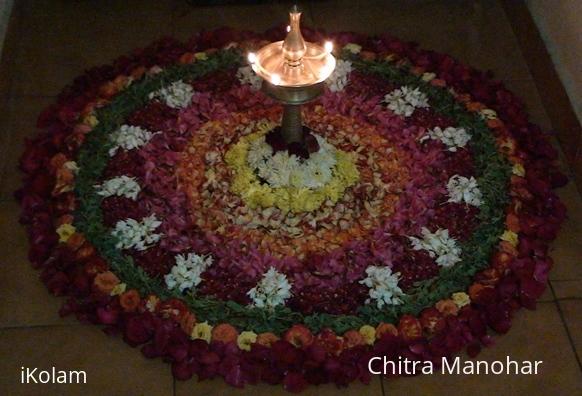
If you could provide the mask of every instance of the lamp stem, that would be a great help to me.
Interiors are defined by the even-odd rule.
[[[287,144],[295,142],[303,142],[303,129],[302,120],[301,105],[286,104],[284,107],[282,122],[282,135],[284,139]]]

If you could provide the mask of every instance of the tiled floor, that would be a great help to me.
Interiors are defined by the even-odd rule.
[[[2,258],[0,324],[0,395],[33,394],[182,395],[263,394],[284,393],[279,387],[260,386],[238,391],[228,388],[220,381],[198,383],[194,380],[174,383],[167,364],[146,359],[118,339],[105,337],[98,328],[79,324],[71,319],[60,319],[57,315],[59,300],[48,295],[27,262],[27,242],[17,222],[18,207],[10,195],[20,181],[15,166],[24,138],[34,133],[35,117],[43,107],[51,102],[62,87],[87,67],[107,62],[135,47],[144,46],[157,37],[172,34],[184,40],[196,30],[224,25],[262,30],[284,20],[289,3],[278,2],[274,5],[259,5],[193,8],[184,1],[172,0],[143,1],[133,0],[70,1],[60,0],[18,0],[6,45],[0,72],[0,251]],[[342,390],[342,394],[449,394],[461,389],[468,394],[574,394],[582,389],[581,357],[582,349],[582,201],[574,185],[570,184],[559,192],[569,209],[569,218],[553,247],[554,268],[549,288],[535,312],[520,312],[509,334],[498,339],[496,346],[483,352],[479,358],[493,361],[508,355],[517,360],[544,360],[540,376],[433,376],[382,382],[377,379],[368,386],[358,385]],[[449,53],[479,68],[490,69],[524,100],[534,121],[547,128],[552,126],[503,9],[496,1],[322,1],[307,2],[305,19],[308,24],[333,30],[351,30],[369,33],[388,31],[403,38],[418,41],[425,47]],[[43,386],[18,384],[21,366],[87,370],[90,386]],[[312,388],[307,394],[338,394],[335,386]]]

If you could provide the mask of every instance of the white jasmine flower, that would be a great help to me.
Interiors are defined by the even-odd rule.
[[[247,156],[248,166],[272,187],[290,187],[315,189],[322,187],[331,180],[337,162],[336,157],[336,149],[322,137],[318,135],[314,135],[319,145],[319,150],[311,154],[309,158],[301,162],[297,156],[291,155],[286,151],[281,151],[274,154],[271,146],[267,144],[264,137],[253,140],[250,144]]]
[[[421,231],[423,238],[409,237],[414,250],[425,250],[429,253],[430,257],[436,258],[436,262],[439,266],[446,267],[450,267],[460,261],[461,250],[454,239],[449,237],[449,233],[447,229],[439,229],[434,233],[432,233],[424,226]]]
[[[212,265],[214,259],[210,256],[201,256],[194,253],[189,253],[185,255],[180,254],[175,257],[175,264],[172,268],[169,274],[164,277],[166,285],[169,289],[177,289],[181,292],[195,288],[202,280],[201,275],[206,269]]]
[[[143,146],[151,139],[154,133],[138,126],[123,125],[110,135],[110,141],[114,143],[114,145],[109,151],[109,156],[114,156],[119,148],[121,148],[127,151]]]
[[[394,112],[395,114],[407,117],[411,116],[416,108],[429,108],[428,97],[417,88],[413,89],[407,86],[402,86],[385,95],[384,100],[388,108]]]
[[[162,88],[158,91],[150,93],[149,97],[152,99],[156,98],[161,100],[168,106],[175,109],[182,109],[189,106],[194,95],[194,89],[190,84],[184,83],[181,79],[172,83],[168,86]]]
[[[360,53],[362,48],[360,45],[353,43],[347,43],[342,49],[350,52],[354,54],[356,54]]]
[[[97,190],[97,194],[105,197],[116,196],[120,196],[125,197],[131,199],[135,201],[141,189],[135,177],[129,177],[125,175],[124,175],[110,179],[99,185],[94,185]]]
[[[378,308],[381,308],[385,305],[398,305],[402,303],[401,297],[404,296],[404,292],[400,288],[398,284],[400,277],[400,273],[393,274],[391,268],[383,266],[369,266],[366,270],[367,277],[358,283],[363,284],[369,288],[369,294],[370,298],[365,303],[370,303],[373,299],[376,303]]]
[[[448,147],[448,150],[452,152],[456,152],[458,148],[465,147],[468,142],[471,138],[464,128],[447,127],[443,131],[440,127],[436,127],[428,131],[428,134],[421,138],[421,142],[429,138],[435,140],[439,140]]]
[[[253,70],[251,66],[241,66],[237,71],[236,76],[241,84],[246,84],[250,85],[252,89],[256,91],[260,89],[262,84],[262,78],[256,74]]]
[[[280,273],[272,266],[263,276],[256,287],[252,288],[247,294],[252,300],[252,305],[258,308],[272,308],[284,304],[287,299],[291,297],[291,286],[285,274]]]
[[[273,153],[272,147],[268,144],[267,144],[264,136],[263,136],[250,142],[249,148],[247,156],[247,160],[249,165],[252,169],[256,169],[262,164],[269,160]]]
[[[338,92],[343,90],[347,85],[349,81],[349,76],[353,69],[351,62],[346,60],[338,59],[336,63],[336,67],[332,73],[326,81],[326,82],[331,92]]]
[[[161,239],[161,235],[154,232],[162,223],[152,214],[151,216],[143,218],[141,222],[130,218],[118,221],[111,233],[118,241],[116,245],[117,249],[134,249],[140,251],[146,250]]]
[[[478,186],[477,181],[474,177],[467,178],[459,175],[454,175],[449,180],[447,184],[447,188],[449,196],[448,202],[452,202],[457,203],[464,202],[470,205],[479,207],[482,203],[482,194]]]

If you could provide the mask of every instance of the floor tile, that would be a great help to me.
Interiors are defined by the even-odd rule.
[[[432,375],[398,379],[394,381],[384,381],[385,394],[428,395],[444,395],[457,394],[461,388],[463,394],[474,395],[480,394],[503,395],[521,395],[542,394],[577,394],[582,384],[582,375],[556,307],[553,303],[540,304],[535,312],[524,311],[519,312],[509,333],[497,339],[494,346],[483,351],[476,359],[491,362],[497,360],[505,361],[507,356],[515,361],[534,360],[542,360],[539,375],[446,375],[436,372]]]
[[[565,322],[577,353],[578,359],[582,358],[582,317],[579,315],[582,310],[582,300],[569,300],[565,301],[560,301],[559,303],[563,316]]]
[[[2,183],[0,186],[0,200],[10,200],[14,191],[19,187],[21,183],[22,175],[17,168],[18,161],[24,149],[24,142],[25,138],[33,136],[37,132],[36,125],[36,121],[40,113],[45,107],[54,102],[54,98],[38,97],[14,97],[7,100],[6,107],[7,111],[0,114],[0,141],[6,145],[5,152],[0,159],[0,179]],[[4,150],[0,147],[0,153]]]
[[[0,379],[0,394],[9,395],[124,395],[172,395],[173,383],[169,366],[160,360],[148,360],[138,350],[129,348],[121,339],[106,336],[101,330],[94,326],[78,326],[74,327],[53,327],[0,330]],[[58,370],[85,370],[88,384],[20,384],[21,367],[37,368],[50,371],[53,366]]]
[[[220,379],[209,380],[200,382],[194,379],[185,382],[179,381],[176,382],[176,391],[175,396],[199,395],[210,396],[219,396],[228,394],[234,396],[260,396],[264,395],[273,396],[279,395],[283,396],[291,394],[280,385],[276,386],[261,384],[255,386],[249,385],[242,389],[225,388],[224,380]],[[333,385],[328,384],[317,386],[311,386],[301,393],[302,396],[310,396],[315,395],[319,396],[336,395],[340,394],[343,396],[358,395],[367,396],[382,396],[381,384],[379,378],[374,378],[370,384],[366,385],[359,383],[355,383],[345,388],[340,389]]]
[[[184,2],[176,7],[174,11],[174,35],[181,40],[185,40],[201,30],[209,30],[221,27],[229,27],[241,30],[249,30],[261,32],[280,24],[288,22],[288,12],[292,3],[264,2],[268,4],[237,5],[194,7]],[[303,9],[301,24],[308,26],[314,26],[311,16],[307,9]]]
[[[538,299],[538,303],[551,302],[555,300],[553,291],[549,284],[548,284],[544,292],[540,298]]]
[[[492,70],[499,79],[529,79],[529,72],[511,28],[503,11],[497,2],[484,0],[471,2],[447,1],[417,1],[411,2],[359,1],[319,1],[311,4],[315,26],[324,28],[330,31],[354,31],[373,34],[388,32],[401,39],[419,42],[421,47],[451,54],[464,62],[481,69]]]
[[[169,0],[153,1],[105,1],[93,2],[83,1],[73,2],[28,0],[24,6],[21,42],[16,57],[18,71],[13,77],[13,93],[35,95],[56,95],[66,85],[87,68],[110,62],[114,59],[136,48],[145,46],[154,40],[171,33],[171,13],[173,2]]]
[[[558,194],[568,209],[568,217],[563,224],[557,238],[551,245],[551,252],[550,254],[554,261],[554,267],[550,273],[550,280],[565,280],[582,279],[582,246],[580,242],[582,239],[582,199],[575,184],[572,180],[569,184],[557,191]]]
[[[58,313],[62,300],[49,294],[44,285],[39,278],[39,272],[33,269],[28,260],[28,244],[24,229],[18,222],[19,208],[16,202],[0,202],[0,252],[2,252],[2,270],[0,274],[0,290],[2,290],[2,304],[0,304],[0,328],[11,327],[49,325],[53,324],[62,325],[74,325],[78,323],[74,318],[60,318]]]
[[[564,299],[568,300],[571,299],[578,299],[582,302],[582,279],[580,280],[572,280],[552,281],[552,287],[556,296],[556,298],[560,300]]]
[[[552,131],[552,124],[544,107],[539,93],[538,92],[535,82],[532,80],[510,80],[503,82],[507,89],[508,89],[521,99],[529,116],[530,121],[540,126],[545,131]]]

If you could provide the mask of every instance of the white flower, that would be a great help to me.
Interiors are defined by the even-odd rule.
[[[290,178],[293,170],[299,167],[299,161],[296,155],[290,155],[285,151],[279,151],[273,155],[266,161],[260,164],[258,168],[258,175],[266,181],[271,186],[276,188],[290,185]]]
[[[250,85],[253,90],[260,90],[262,83],[262,78],[256,74],[253,70],[251,66],[241,66],[237,71],[236,76],[241,84],[246,84]]]
[[[160,240],[161,235],[154,232],[161,225],[161,221],[158,221],[153,213],[151,216],[143,218],[141,222],[130,218],[118,221],[111,233],[118,241],[116,245],[117,249],[128,249],[132,248],[136,250],[141,251],[148,249],[152,245]]]
[[[439,140],[448,147],[448,150],[452,152],[456,152],[458,148],[465,147],[468,142],[471,138],[464,128],[447,127],[443,131],[440,127],[436,127],[428,131],[428,134],[421,138],[421,142],[429,138],[435,140]]]
[[[181,80],[178,80],[163,88],[155,92],[150,93],[149,98],[152,99],[156,98],[162,100],[168,106],[175,109],[182,109],[189,106],[194,95],[194,88],[189,84],[185,83]]]
[[[369,288],[369,294],[370,298],[365,303],[369,303],[373,300],[375,300],[378,308],[381,308],[385,305],[398,305],[402,303],[401,297],[405,295],[398,285],[400,273],[393,274],[391,268],[383,266],[369,266],[366,270],[367,277],[358,283],[363,284]]]
[[[326,81],[326,82],[331,92],[337,92],[342,91],[349,82],[349,76],[353,69],[351,62],[346,60],[338,59],[336,63],[336,67],[332,73]]]
[[[314,189],[322,187],[331,180],[337,162],[336,155],[336,149],[321,136],[314,134],[319,146],[319,150],[311,154],[309,158],[301,162],[296,155],[291,155],[286,151],[280,151],[274,154],[270,145],[266,143],[264,136],[250,142],[247,158],[248,165],[254,171],[273,188],[286,187],[307,188]]]
[[[152,137],[155,134],[138,126],[123,125],[110,135],[110,141],[114,143],[114,145],[109,151],[109,156],[114,156],[119,148],[126,150],[131,150],[145,145]]]
[[[206,269],[212,265],[214,259],[210,256],[201,256],[194,253],[189,253],[185,255],[180,254],[175,257],[175,263],[170,272],[164,277],[166,285],[169,289],[173,289],[178,288],[180,292],[195,288],[202,280],[201,275]]]
[[[447,184],[447,188],[449,196],[448,202],[452,202],[457,203],[464,202],[470,205],[479,207],[482,203],[482,194],[478,186],[477,181],[474,177],[467,178],[459,175],[454,175],[449,180]]]
[[[356,54],[360,53],[362,48],[360,45],[353,43],[347,43],[342,49],[350,52],[354,54]]]
[[[384,100],[388,108],[398,115],[401,115],[407,117],[411,116],[416,108],[429,108],[428,97],[417,88],[413,89],[407,86],[403,86],[396,89],[385,95]]]
[[[287,299],[291,297],[291,285],[287,279],[286,275],[278,272],[275,268],[271,267],[263,276],[256,286],[246,293],[253,301],[252,305],[259,308],[272,308],[284,304]]]
[[[411,241],[414,250],[426,250],[431,257],[436,257],[436,262],[439,266],[446,267],[450,267],[460,261],[461,250],[454,239],[449,237],[449,233],[447,229],[438,229],[435,233],[431,233],[427,228],[423,227],[421,231],[423,238],[409,237]]]
[[[141,189],[141,188],[137,181],[134,177],[129,177],[124,175],[107,180],[103,184],[94,185],[97,190],[97,194],[105,197],[116,196],[120,196],[125,197],[131,199],[135,201]]]

